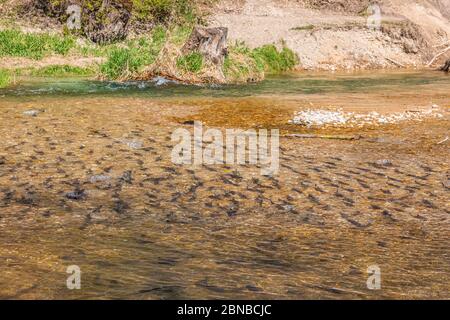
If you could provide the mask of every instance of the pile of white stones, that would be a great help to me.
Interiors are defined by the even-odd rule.
[[[381,114],[377,112],[363,113],[344,112],[341,108],[334,111],[321,109],[317,110],[309,109],[297,112],[292,120],[288,122],[292,124],[302,125],[308,127],[323,127],[327,126],[340,127],[361,127],[369,125],[373,125],[394,124],[403,121],[420,121],[425,118],[441,118],[444,116],[440,113],[434,110],[440,108],[437,106],[433,106],[432,108],[413,110],[388,114]]]
[[[320,126],[332,124],[333,125],[346,124],[348,120],[348,115],[340,110],[336,111],[322,110],[312,110],[308,109],[296,113],[293,119],[289,121],[289,123],[296,124],[304,125],[308,127],[315,126]]]

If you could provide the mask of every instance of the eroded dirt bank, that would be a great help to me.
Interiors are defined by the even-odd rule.
[[[381,31],[368,30],[367,25],[367,16],[366,9],[371,2],[346,0],[324,1],[240,0],[242,1],[221,1],[210,18],[210,24],[225,26],[230,29],[230,37],[236,41],[244,41],[253,47],[272,42],[279,44],[283,41],[299,55],[301,62],[299,68],[306,69],[322,69],[326,70],[345,69],[401,67],[411,67],[427,65],[434,55],[450,45],[449,0],[421,1],[384,0],[380,2],[382,22]],[[435,61],[434,66],[441,65],[450,52]]]

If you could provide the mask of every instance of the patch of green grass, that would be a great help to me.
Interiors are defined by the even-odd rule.
[[[291,50],[286,47],[279,50],[273,45],[267,45],[254,49],[250,49],[244,42],[238,42],[228,48],[229,54],[225,59],[223,68],[225,75],[229,80],[238,82],[247,81],[253,81],[261,79],[265,73],[279,73],[293,69],[299,62],[297,55]]]
[[[187,55],[179,57],[177,60],[177,67],[182,70],[186,72],[197,73],[202,69],[203,65],[203,57],[200,53],[196,52],[194,52]]]
[[[156,26],[152,32],[152,41],[153,47],[159,51],[160,49],[164,44],[166,40],[166,34],[167,32],[165,28],[161,26]]]
[[[4,88],[8,86],[11,82],[12,81],[10,72],[9,71],[4,69],[0,69],[0,88]]]
[[[199,13],[198,6],[200,3],[204,5],[211,4],[218,0],[132,0],[133,6],[132,16],[136,19],[144,22],[171,23],[181,24],[198,22],[201,18]]]
[[[122,78],[127,76],[139,70],[139,69],[143,64],[143,57],[139,55],[139,50],[135,48],[114,48],[109,53],[107,62],[101,66],[101,73],[109,79],[114,80]]]
[[[293,51],[286,47],[282,47],[281,51],[277,49],[274,45],[267,45],[260,47],[253,50],[252,55],[258,67],[266,72],[271,73],[278,73],[287,71],[292,69],[298,62],[298,57]]]
[[[31,70],[31,75],[34,76],[54,77],[71,76],[90,76],[95,74],[95,70],[92,68],[85,68],[67,65],[53,65],[37,69]]]
[[[105,77],[112,80],[118,80],[129,76],[139,71],[144,67],[153,63],[156,59],[166,40],[166,29],[157,26],[150,37],[144,37],[128,41],[125,46],[112,46],[108,48],[107,55],[107,60],[100,68],[101,74]]]
[[[233,82],[251,82],[256,81],[263,78],[264,72],[264,66],[258,66],[253,56],[253,50],[248,47],[244,42],[237,42],[228,48],[228,54],[225,59],[223,68],[226,78]]]
[[[254,78],[259,78],[261,73],[257,67],[253,60],[249,60],[244,58],[238,58],[234,56],[228,55],[225,59],[223,69],[226,77],[234,81],[241,82],[245,82],[249,81]]]
[[[0,57],[10,56],[17,57],[25,57],[38,60],[47,55],[54,54],[66,55],[71,49],[75,47],[75,39],[70,36],[62,36],[52,35],[45,33],[24,33],[18,30],[0,30]]]
[[[144,21],[150,19],[159,21],[163,21],[169,17],[171,13],[172,7],[174,1],[170,0],[133,0],[133,12],[137,18]]]
[[[182,25],[177,25],[171,29],[170,34],[168,41],[173,44],[177,46],[181,46],[182,45],[187,41],[193,30],[193,25],[189,24],[184,24]]]

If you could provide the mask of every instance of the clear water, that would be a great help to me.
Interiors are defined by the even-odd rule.
[[[393,91],[407,87],[432,84],[441,85],[449,85],[450,77],[443,73],[433,71],[399,72],[385,72],[375,71],[371,73],[339,73],[335,74],[313,73],[299,75],[294,73],[280,76],[273,76],[260,83],[245,85],[218,85],[202,86],[182,85],[170,82],[159,86],[153,82],[131,82],[123,83],[95,81],[86,79],[74,78],[51,79],[47,78],[37,78],[27,79],[19,85],[9,89],[0,89],[0,95],[9,96],[15,96],[56,95],[60,94],[69,95],[124,95],[137,97],[242,97],[260,95],[284,95],[313,94],[339,92],[358,92],[377,91],[386,89]]]
[[[449,143],[438,143],[449,135],[450,77],[441,72],[407,72],[340,74],[293,74],[270,78],[262,83],[245,86],[203,87],[169,85],[104,83],[82,79],[27,79],[13,88],[0,91],[0,298],[90,299],[94,298],[151,299],[206,298],[271,299],[450,298],[449,189]],[[281,138],[280,174],[272,178],[260,176],[258,168],[251,166],[176,166],[171,161],[171,133],[177,128],[190,128],[186,120],[196,119],[216,128],[255,127],[280,127],[282,131],[309,130],[286,125],[292,114],[302,108],[341,106],[350,110],[388,112],[438,104],[445,118],[383,127],[340,130],[338,134],[363,136],[359,141]],[[81,290],[68,290],[66,268],[77,264],[82,270]],[[373,291],[367,288],[367,268],[374,265],[381,268],[382,289]],[[86,190],[84,199],[68,199],[66,195],[79,189]],[[138,141],[141,148],[131,148],[124,141]],[[387,158],[391,166],[373,165]],[[30,110],[40,111],[35,117],[23,113]],[[334,130],[326,129],[321,134],[334,134]]]

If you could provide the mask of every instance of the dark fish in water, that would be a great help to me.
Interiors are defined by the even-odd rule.
[[[236,183],[229,179],[228,179],[224,176],[220,176],[221,179],[224,183],[229,184],[236,186],[238,186],[240,185]]]
[[[252,285],[247,285],[245,288],[250,291],[257,292],[263,291],[263,289]]]
[[[116,201],[115,202],[113,210],[117,213],[120,214],[126,213],[125,212],[129,207],[129,205],[125,202],[123,200],[120,199]]]
[[[315,185],[314,189],[319,192],[321,193],[325,193],[325,192],[320,186],[316,185]]]
[[[320,204],[320,202],[318,198],[311,194],[310,195],[309,193],[308,198],[312,203],[316,204]]]
[[[344,197],[343,200],[344,204],[349,207],[353,207],[354,205],[354,200],[350,198],[346,197]]]
[[[429,172],[437,172],[430,167],[425,165],[424,165],[419,166],[426,171]]]
[[[388,218],[392,221],[397,221],[393,216],[388,210],[383,210],[382,214],[384,218],[385,217]]]
[[[437,208],[430,200],[424,199],[423,198],[422,202],[426,207],[435,209]]]
[[[371,225],[371,222],[366,223],[368,224],[363,224],[358,221],[357,221],[353,219],[349,216],[347,214],[341,213],[341,217],[343,218],[350,223],[355,226],[359,228],[365,228]]]
[[[232,217],[236,216],[236,215],[238,211],[238,206],[237,204],[233,204],[229,206],[227,210],[227,215],[230,217]]]
[[[368,164],[376,168],[381,169],[388,167],[391,167],[393,165],[391,160],[386,159],[380,159],[382,160],[378,160],[375,162],[369,162]]]
[[[158,287],[146,289],[143,289],[137,292],[140,294],[151,293],[151,292],[160,293],[158,292],[169,294],[176,293],[176,292],[181,290],[183,288],[179,286],[161,286],[163,287]]]
[[[212,285],[208,284],[208,280],[206,279],[199,281],[196,284],[197,286],[205,288],[211,291],[216,292],[222,293],[226,291],[224,290],[226,289],[222,288]]]
[[[132,184],[133,179],[132,176],[132,171],[128,170],[123,173],[122,176],[119,177],[119,181],[124,183],[131,184]]]
[[[360,179],[356,179],[359,184],[364,188],[366,189],[370,189],[369,185],[367,185],[364,181]]]
[[[167,178],[163,177],[149,177],[151,178],[147,178],[143,180],[143,182],[147,182],[149,181],[155,185],[159,185],[161,181],[167,180]]]
[[[18,203],[26,205],[34,205],[36,202],[36,200],[33,194],[27,193],[27,194],[18,199],[17,200]]]
[[[66,193],[65,197],[71,200],[81,200],[85,198],[87,196],[84,190],[82,189],[78,189],[78,188],[74,191]]]
[[[292,187],[292,191],[296,192],[300,194],[304,193],[299,189],[294,187],[293,189]]]
[[[178,172],[176,168],[172,167],[164,167],[163,169],[167,172],[175,174],[178,174]]]

